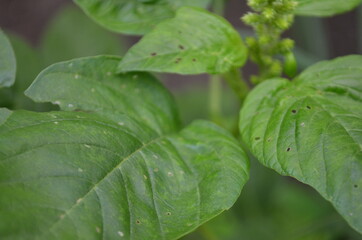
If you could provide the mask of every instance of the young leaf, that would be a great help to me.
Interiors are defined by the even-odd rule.
[[[248,97],[240,115],[240,129],[244,141],[250,148],[260,162],[281,174],[294,177],[300,181],[312,186],[325,198],[331,202],[337,210],[357,231],[362,232],[362,148],[362,67],[362,56],[354,55],[316,64],[305,71],[292,83],[283,79],[270,80],[258,86]]]
[[[247,51],[237,31],[224,19],[205,10],[195,8],[185,7],[178,10],[175,18],[167,20],[161,23],[152,31],[143,37],[140,42],[131,48],[126,54],[119,67],[119,71],[136,71],[134,70],[188,74],[212,73],[211,74],[228,72],[232,67],[240,67],[245,63],[247,56]]]
[[[14,82],[15,81],[16,69],[16,63],[15,56],[13,50],[9,41],[0,28],[0,88],[3,87],[7,87],[11,86]]]
[[[353,9],[362,3],[362,0],[312,0],[314,1],[308,0],[297,0],[298,4],[295,12],[297,15],[306,16],[330,16],[338,14],[349,11]]]
[[[173,17],[176,11],[179,7],[186,6],[205,7],[209,4],[210,0],[140,0],[136,1],[132,0],[119,1],[109,0],[74,0],[85,12],[88,15],[105,28],[121,33],[136,35],[142,35],[148,32],[161,21]]]
[[[235,201],[248,177],[248,160],[238,143],[230,134],[211,123],[198,120],[179,132],[177,117],[174,112],[174,103],[170,95],[156,79],[145,73],[130,73],[123,75],[113,75],[120,59],[113,57],[92,57],[56,64],[45,70],[26,93],[37,101],[59,100],[62,109],[67,111],[40,113],[21,111],[12,112],[0,110],[0,210],[3,221],[0,222],[0,235],[12,239],[149,239],[177,239],[231,206]]]

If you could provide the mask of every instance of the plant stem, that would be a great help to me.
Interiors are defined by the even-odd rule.
[[[223,75],[224,79],[228,82],[229,85],[240,99],[242,101],[244,100],[250,89],[249,88],[249,87],[244,80],[240,71],[239,68],[235,68]]]
[[[221,106],[222,94],[222,84],[221,79],[219,75],[210,75],[209,80],[209,108],[210,116],[211,120],[217,123],[220,123],[222,116]],[[213,0],[212,8],[213,12],[221,16],[224,14],[224,5],[225,1],[223,0]]]
[[[221,110],[222,87],[222,84],[221,79],[219,75],[212,75],[210,76],[209,95],[209,102],[210,116],[213,121],[219,123],[221,119],[222,115]]]

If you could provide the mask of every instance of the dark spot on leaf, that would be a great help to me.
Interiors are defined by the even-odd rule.
[[[151,56],[156,56],[157,54],[158,53],[155,52],[151,53]]]
[[[311,107],[310,106],[306,106],[307,109],[311,109]]]
[[[298,113],[297,112],[297,111],[293,109],[292,112],[294,114]]]
[[[167,216],[171,216],[171,212],[167,212],[166,214]]]
[[[288,153],[291,149],[289,146],[287,149],[287,151]]]
[[[194,58],[191,60],[194,62],[196,62],[196,59]]]
[[[271,138],[268,138],[267,141],[270,142],[271,140]]]
[[[176,64],[180,62],[182,59],[181,58],[177,58],[175,62]]]
[[[140,220],[136,220],[136,224],[140,224],[141,223]]]
[[[182,31],[178,31],[179,34],[182,34]]]
[[[257,141],[260,140],[260,137],[255,137],[256,142]]]
[[[179,47],[182,51],[183,50],[185,49],[183,45],[179,45]]]
[[[354,188],[358,188],[358,185],[356,184],[355,183]]]

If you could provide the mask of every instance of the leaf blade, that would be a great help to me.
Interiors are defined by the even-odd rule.
[[[362,60],[361,56],[355,55],[319,63],[311,67],[298,76],[294,83],[280,79],[268,81],[255,89],[246,102],[240,114],[240,129],[244,140],[249,146],[260,162],[281,174],[291,176],[313,187],[325,198],[333,204],[336,209],[356,231],[362,232],[362,224],[361,220],[362,210],[361,202],[362,196],[359,188],[362,183],[362,156],[361,147],[362,111],[360,107],[362,100],[362,86],[361,82],[362,70],[360,66]]]
[[[40,239],[97,239],[101,237],[111,239],[175,239],[193,230],[201,224],[232,206],[248,178],[249,160],[236,140],[227,132],[214,124],[203,121],[196,122],[179,131],[177,120],[177,116],[173,116],[174,103],[165,89],[151,75],[139,73],[139,80],[133,78],[135,73],[109,76],[107,72],[115,69],[119,61],[116,57],[99,56],[74,60],[53,65],[41,73],[26,94],[38,101],[51,101],[61,98],[64,103],[60,106],[65,111],[41,113],[22,111],[9,112],[0,110],[0,191],[0,210],[5,220],[0,222],[0,236],[5,236],[11,239],[23,239],[29,237]],[[139,118],[147,108],[154,109],[156,105],[147,105],[147,98],[164,100],[161,110],[171,114],[163,118],[164,122],[152,124]],[[83,86],[94,87],[95,82],[101,82],[105,85],[114,83],[112,95],[102,94],[95,96],[89,93],[89,87],[83,94],[79,88],[80,81]],[[144,100],[144,105],[133,105],[137,110],[125,107],[122,102],[122,95],[131,99],[140,98],[131,91],[138,88]],[[120,99],[119,106],[115,105],[116,111],[107,111],[108,99]],[[170,125],[167,130],[158,131],[159,125],[165,123]],[[87,101],[92,99],[105,108],[101,108]],[[82,97],[75,101],[78,96],[73,95],[77,92]],[[118,86],[126,83],[126,90]],[[159,116],[159,108],[152,113]],[[83,77],[74,78],[75,72]],[[72,88],[77,90],[71,94]],[[74,105],[70,107],[68,101]]]
[[[245,63],[247,55],[247,51],[238,33],[225,19],[198,8],[183,7],[177,11],[175,18],[167,20],[161,23],[152,31],[143,38],[127,52],[120,64],[119,70],[123,72],[136,70],[145,71],[164,72],[184,74],[217,73],[223,73],[227,72],[234,67],[240,67]]]
[[[16,64],[15,55],[13,50],[9,41],[1,29],[0,30],[0,82],[0,87],[7,87],[11,86],[14,82],[15,81],[16,69]]]
[[[114,31],[126,34],[137,35],[142,35],[148,32],[156,25],[163,20],[173,17],[177,8],[184,6],[207,7],[210,1],[208,0],[188,0],[184,1],[178,0],[146,1],[127,1],[119,2],[107,0],[74,0],[75,3],[82,8],[84,12],[92,18],[102,26]]]
[[[360,0],[350,0],[346,1],[332,0],[317,0],[312,1],[306,0],[297,0],[298,4],[298,5],[295,12],[297,15],[306,16],[318,16],[322,17],[331,16],[352,10],[353,9],[362,3],[362,1]]]

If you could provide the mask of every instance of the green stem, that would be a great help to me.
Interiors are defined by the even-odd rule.
[[[222,84],[220,76],[216,75],[211,75],[209,79],[210,79],[209,84],[209,104],[210,118],[215,122],[220,123],[222,116],[221,106],[222,94]],[[215,13],[221,16],[224,14],[224,5],[225,1],[223,0],[213,0],[212,9]]]
[[[213,12],[221,16],[225,15],[224,14],[225,2],[225,0],[213,0],[213,3],[212,8]]]
[[[240,99],[242,101],[243,101],[250,90],[249,87],[244,80],[240,71],[239,68],[235,68],[223,75],[224,79],[228,82],[229,85]]]
[[[222,88],[222,84],[221,79],[219,75],[212,75],[210,76],[209,95],[209,103],[210,115],[211,119],[215,122],[220,122],[222,116],[221,109]]]

